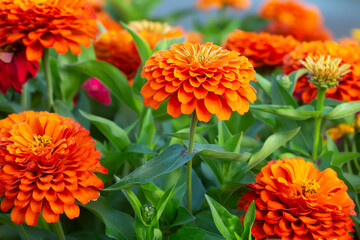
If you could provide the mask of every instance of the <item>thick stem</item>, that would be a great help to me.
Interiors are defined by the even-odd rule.
[[[54,223],[55,229],[60,240],[65,240],[65,236],[61,223],[59,218],[58,222]]]
[[[187,164],[187,207],[190,213],[192,213],[192,158]],[[196,114],[196,112],[193,112],[191,116],[191,120],[189,136],[189,142],[188,153],[193,153],[194,140],[196,127],[198,120]]]
[[[318,88],[317,108],[317,110],[316,108],[318,114],[315,118],[315,119],[314,140],[312,158],[312,160],[315,161],[317,160],[318,148],[321,129],[321,123],[323,115],[322,114],[324,103],[325,98],[325,94],[326,90],[322,88]]]
[[[23,86],[22,90],[21,99],[22,110],[25,111],[28,109],[28,86],[27,88],[28,83],[25,83]]]
[[[47,90],[48,100],[49,110],[52,111],[54,106],[53,93],[53,84],[51,74],[50,59],[49,50],[48,48],[44,48],[43,52],[42,61],[45,77],[47,86]]]

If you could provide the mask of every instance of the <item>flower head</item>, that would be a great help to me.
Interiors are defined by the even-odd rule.
[[[112,64],[121,70],[127,77],[129,79],[133,78],[141,64],[141,59],[131,35],[127,31],[123,29],[118,31],[110,31],[106,33],[102,33],[99,37],[94,44],[94,47],[97,58]]]
[[[355,132],[354,124],[346,124],[342,123],[335,127],[333,127],[328,129],[327,132],[328,133],[330,138],[334,141],[336,141],[341,138],[346,134],[351,134]]]
[[[186,43],[172,45],[169,50],[155,52],[146,62],[141,75],[148,80],[141,90],[144,104],[156,109],[165,99],[169,98],[167,109],[168,114],[174,117],[178,117],[182,114],[190,114],[195,110],[198,120],[206,122],[210,121],[211,114],[215,114],[221,120],[225,120],[229,119],[231,115],[231,111],[236,111],[243,115],[249,108],[249,101],[253,103],[256,99],[255,89],[250,85],[250,81],[255,80],[253,67],[246,57],[240,56],[238,52],[225,50],[218,46],[208,43],[203,45]]]
[[[44,48],[53,48],[60,54],[67,53],[69,48],[73,54],[80,54],[81,50],[80,45],[87,47],[91,44],[90,38],[95,38],[97,31],[95,16],[92,8],[87,0],[50,0],[44,1],[22,0],[2,0],[0,3],[0,46],[9,43],[18,42],[26,45],[26,55],[29,61],[36,61],[40,60]]]
[[[60,214],[64,213],[71,219],[79,216],[79,208],[75,200],[85,205],[91,200],[96,200],[99,195],[98,189],[102,189],[105,184],[93,173],[98,172],[107,173],[106,169],[101,166],[99,161],[100,153],[94,146],[95,142],[90,137],[89,132],[71,118],[62,117],[55,113],[26,111],[18,114],[10,114],[7,119],[0,120],[0,196],[4,197],[1,202],[1,210],[6,211],[13,207],[11,211],[11,218],[13,222],[20,224],[24,221],[29,225],[36,225],[40,212],[47,223],[57,222]]]
[[[302,41],[317,40],[327,40],[331,38],[331,34],[323,25],[322,15],[317,7],[306,4],[300,1],[292,0],[266,0],[260,11],[260,16],[270,21],[269,25],[266,28],[267,31],[274,34],[291,35],[297,39]]]
[[[36,61],[28,61],[25,54],[25,51],[22,47],[18,48],[11,46],[7,45],[6,47],[0,48],[0,76],[1,74],[0,83],[0,91],[4,94],[6,94],[8,89],[11,87],[18,92],[22,92],[22,86],[30,79],[35,77],[39,69],[39,63]]]
[[[198,0],[196,4],[197,8],[204,10],[207,10],[212,8],[219,9],[228,6],[238,9],[247,9],[249,8],[251,4],[251,0]]]
[[[268,165],[262,168],[260,173],[256,175],[256,182],[247,186],[252,190],[239,200],[239,207],[247,210],[251,202],[254,200],[256,205],[256,211],[255,224],[252,229],[252,233],[257,239],[268,238],[279,238],[283,240],[291,240],[302,239],[313,240],[324,239],[328,240],[339,239],[352,239],[349,233],[352,229],[353,224],[349,215],[356,215],[354,211],[355,204],[346,192],[347,188],[343,181],[338,178],[336,172],[329,168],[321,172],[311,163],[299,158],[290,159],[286,157],[284,160],[270,161]]]
[[[284,58],[284,73],[288,74],[303,67],[300,60],[304,61],[307,56],[317,59],[319,59],[321,55],[328,55],[334,58],[342,58],[342,62],[338,65],[340,69],[345,64],[350,64],[349,72],[342,77],[342,79],[337,86],[326,91],[327,98],[335,99],[341,101],[345,100],[348,101],[353,101],[360,100],[360,67],[358,63],[360,60],[360,46],[341,44],[330,41],[323,42],[317,41],[311,42],[303,42],[293,51]],[[295,95],[300,95],[302,100],[305,102],[309,102],[317,97],[317,87],[313,84],[309,82],[309,77],[303,76],[296,81],[295,92],[294,90]]]
[[[286,37],[279,35],[273,35],[268,33],[262,32],[264,33],[247,32],[240,30],[236,30],[229,34],[224,44],[224,48],[231,50],[235,50],[248,58],[251,63],[256,67],[267,65],[282,65],[283,60],[284,56],[293,50],[300,43],[291,36]]]
[[[81,88],[86,91],[88,95],[101,103],[106,105],[110,105],[112,101],[111,100],[109,89],[101,82],[96,78],[91,78],[87,80],[82,84]]]
[[[149,45],[151,49],[153,49],[159,41],[170,38],[176,38],[183,37],[185,34],[182,28],[180,27],[174,27],[170,25],[167,23],[156,22],[144,20],[139,20],[141,21],[135,21],[129,22],[129,27],[130,27],[136,31],[139,35],[145,39],[145,40]]]
[[[340,79],[344,75],[351,72],[349,69],[352,66],[348,64],[342,64],[341,67],[339,65],[343,59],[339,58],[333,58],[327,54],[326,59],[324,55],[321,55],[317,58],[313,58],[309,56],[305,58],[305,61],[301,60],[300,61],[309,71],[308,75],[312,84],[316,85],[319,88],[329,89],[337,86]]]

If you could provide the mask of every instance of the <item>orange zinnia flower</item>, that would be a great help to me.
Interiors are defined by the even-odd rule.
[[[343,76],[337,87],[327,90],[326,93],[327,98],[335,99],[341,101],[345,100],[348,101],[353,101],[360,100],[360,67],[358,63],[360,60],[360,46],[352,46],[329,41],[325,42],[316,41],[312,42],[304,42],[297,47],[294,51],[287,55],[284,59],[284,72],[287,74],[304,67],[299,60],[304,60],[307,56],[319,58],[322,55],[328,55],[335,58],[342,58],[341,66],[344,64],[350,64],[350,72]],[[306,76],[302,76],[296,83],[294,94],[301,97],[304,102],[309,102],[317,97],[317,89],[315,85],[311,84]]]
[[[282,65],[283,60],[284,56],[293,50],[300,43],[291,36],[286,37],[279,35],[272,35],[268,33],[262,32],[264,33],[247,32],[240,30],[236,30],[229,34],[224,44],[224,48],[231,50],[235,50],[248,58],[251,63],[256,67],[267,65]]]
[[[99,161],[100,153],[94,146],[95,142],[91,138],[88,131],[72,119],[60,116],[55,113],[26,111],[18,114],[10,114],[7,118],[0,121],[0,196],[4,197],[1,202],[1,211],[7,211],[13,206],[11,213],[11,218],[13,222],[20,224],[24,221],[29,225],[36,225],[40,212],[47,223],[57,222],[60,214],[64,213],[71,219],[79,216],[79,207],[75,201],[76,200],[83,204],[87,204],[91,200],[96,200],[99,195],[98,189],[102,189],[105,185],[93,172],[107,173],[106,169],[101,166]]]
[[[256,213],[255,224],[252,229],[252,233],[256,239],[271,238],[279,238],[283,240],[295,240],[299,239],[314,240],[324,239],[329,240],[338,239],[347,240],[352,239],[349,233],[352,229],[353,224],[349,215],[356,215],[354,211],[355,204],[346,192],[347,188],[343,181],[337,178],[336,172],[329,168],[321,172],[311,163],[299,158],[290,159],[286,157],[284,160],[270,161],[268,165],[262,168],[260,173],[256,175],[256,182],[247,186],[252,190],[239,200],[239,207],[247,211],[250,204],[254,199],[256,206]]]
[[[0,3],[0,46],[6,43],[21,42],[26,46],[26,55],[29,61],[37,61],[41,59],[43,48],[53,48],[60,54],[67,53],[69,48],[73,54],[81,54],[80,44],[87,48],[91,43],[90,38],[95,38],[97,31],[95,16],[92,8],[87,0],[31,0],[20,0],[16,1],[12,0],[2,0]]]
[[[269,20],[270,22],[266,29],[269,32],[274,34],[291,35],[297,39],[302,41],[317,40],[327,40],[331,38],[331,34],[323,25],[322,15],[317,7],[310,5],[308,5],[300,1],[290,0],[267,0],[260,11],[260,16]]]
[[[145,20],[141,20],[139,21],[135,21],[129,22],[129,27],[133,28],[149,45],[151,49],[153,49],[159,41],[166,39],[173,38],[177,38],[184,37],[185,34],[182,28],[178,26],[179,27],[174,27],[168,24],[169,23],[154,22]]]
[[[251,2],[250,0],[198,0],[196,4],[197,8],[204,10],[207,10],[212,8],[219,9],[228,6],[239,9],[246,9],[250,8]]]
[[[255,89],[250,85],[250,81],[255,80],[253,67],[246,57],[240,56],[239,52],[225,50],[218,46],[208,43],[203,45],[186,43],[172,45],[169,50],[155,52],[146,62],[142,72],[142,77],[148,80],[141,90],[143,97],[143,101],[145,105],[157,109],[162,101],[168,98],[167,113],[176,118],[182,114],[190,114],[195,111],[198,119],[201,121],[208,122],[212,114],[216,114],[219,120],[225,120],[229,119],[231,115],[231,111],[236,111],[243,114],[249,110],[249,101],[253,103],[256,99]]]

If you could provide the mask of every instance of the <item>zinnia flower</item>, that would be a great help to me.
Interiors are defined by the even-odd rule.
[[[22,93],[22,85],[26,83],[30,79],[35,77],[38,71],[39,67],[39,63],[36,61],[28,61],[26,57],[24,49],[17,49],[10,46],[0,48],[0,91],[4,94],[6,94],[8,89],[12,86],[15,91]]]
[[[156,45],[156,44],[162,40],[172,38],[177,38],[184,37],[185,34],[182,28],[178,26],[179,27],[174,27],[168,24],[169,23],[154,22],[145,20],[142,20],[138,21],[133,21],[129,22],[129,27],[130,27],[136,31],[149,45],[152,50]]]
[[[198,120],[206,122],[210,120],[211,114],[215,114],[219,120],[225,120],[229,119],[231,115],[231,111],[236,111],[242,115],[249,110],[249,101],[253,103],[256,99],[255,89],[250,85],[250,81],[255,80],[253,67],[246,57],[240,55],[238,52],[225,50],[218,46],[208,43],[203,45],[186,43],[172,45],[169,50],[155,52],[146,62],[142,72],[142,77],[148,80],[140,91],[143,96],[143,101],[145,105],[157,109],[164,100],[169,98],[167,109],[168,114],[176,118],[182,114],[190,114],[195,111],[197,116]]]
[[[327,132],[328,133],[330,138],[334,141],[336,141],[341,138],[342,138],[344,134],[351,134],[355,132],[355,127],[354,129],[355,124],[346,124],[342,123],[335,127],[333,127],[328,129]]]
[[[293,50],[300,43],[291,36],[285,37],[281,35],[274,35],[267,33],[263,32],[258,34],[254,32],[247,32],[240,30],[235,30],[234,32],[230,33],[224,43],[224,48],[231,50],[235,50],[248,58],[251,63],[256,67],[267,65],[282,65],[283,60],[284,56]]]
[[[342,60],[339,66],[340,67],[345,64],[350,64],[350,72],[343,76],[337,87],[326,90],[326,97],[329,98],[341,101],[345,100],[348,101],[353,101],[360,100],[360,67],[358,63],[360,60],[360,46],[351,46],[329,41],[325,42],[315,41],[313,42],[304,42],[301,44],[293,51],[284,58],[284,73],[288,74],[303,67],[301,63],[307,57],[318,58],[322,55],[328,55],[334,58],[341,58]],[[317,89],[315,85],[310,83],[307,77],[303,75],[296,83],[294,94],[299,95],[304,102],[309,102],[317,97]]]
[[[80,45],[87,47],[91,44],[90,38],[96,39],[97,27],[95,17],[92,7],[87,0],[17,0],[2,0],[0,3],[0,46],[6,43],[21,42],[26,46],[26,55],[29,61],[36,61],[40,60],[42,56],[43,48],[53,48],[60,54],[67,53],[69,48],[73,54],[80,54],[81,50]]]
[[[250,8],[251,2],[250,0],[198,0],[196,4],[197,8],[204,10],[207,10],[212,8],[219,9],[228,6],[239,9],[246,9]]]
[[[338,239],[347,240],[352,239],[349,233],[352,229],[353,224],[349,215],[356,215],[354,211],[355,204],[346,192],[347,188],[343,181],[337,178],[336,172],[329,168],[321,172],[311,163],[299,158],[290,159],[286,158],[283,160],[271,161],[256,176],[256,183],[247,185],[251,191],[245,194],[245,196],[239,200],[239,207],[247,210],[251,202],[254,200],[256,205],[256,212],[255,223],[252,229],[252,233],[256,239],[271,238],[279,238],[283,240],[299,240],[297,239],[316,240],[323,239],[329,240]]]
[[[319,40],[329,40],[331,36],[330,32],[323,25],[323,21],[322,16],[318,8],[314,6],[306,4],[300,1],[292,0],[268,0],[263,5],[260,11],[260,16],[271,21],[265,30],[274,34],[291,35],[297,39],[302,41]]]
[[[110,105],[112,101],[111,100],[109,89],[102,83],[96,78],[90,78],[81,85],[82,89],[86,91],[88,95],[101,103],[106,105]]]
[[[102,189],[105,184],[93,173],[98,172],[107,173],[106,169],[101,166],[99,161],[100,153],[94,146],[95,142],[91,138],[88,131],[72,119],[60,116],[55,113],[26,111],[18,114],[10,114],[7,118],[0,121],[0,196],[4,197],[1,202],[1,210],[6,211],[13,207],[11,211],[11,221],[20,224],[24,221],[29,225],[36,225],[40,212],[47,223],[57,222],[60,214],[64,213],[71,219],[79,216],[79,207],[75,201],[76,200],[83,204],[87,204],[91,200],[96,200],[99,195],[98,189]]]

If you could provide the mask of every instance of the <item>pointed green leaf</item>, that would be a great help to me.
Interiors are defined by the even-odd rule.
[[[337,152],[339,153],[334,153],[331,161],[331,165],[339,167],[342,167],[343,164],[349,161],[360,157],[360,153],[356,152]]]
[[[200,228],[182,228],[176,232],[176,234],[169,236],[169,240],[215,240],[225,240],[224,238],[220,236]]]
[[[246,213],[244,220],[244,230],[242,234],[241,233],[241,238],[244,240],[252,240],[252,238],[251,229],[254,223],[255,219],[255,212],[256,208],[255,207],[255,201],[252,201]]]
[[[291,119],[298,120],[307,120],[307,119],[315,117],[317,114],[317,112],[311,109],[311,106],[305,106],[295,109],[291,106],[277,105],[268,105],[264,104],[260,105],[255,105],[255,104],[250,106],[251,109],[255,109],[258,110],[275,114],[284,117]]]
[[[325,117],[329,119],[337,119],[345,117],[351,114],[355,114],[355,113],[360,111],[360,101],[354,101],[352,102],[342,103],[337,106],[329,113],[324,116]]]
[[[256,73],[255,72],[255,77],[257,81],[256,83],[266,92],[268,96],[271,96],[272,83],[268,80],[261,76],[260,74]]]
[[[296,135],[300,129],[300,127],[297,128],[289,131],[284,132],[276,133],[267,138],[262,148],[256,153],[252,155],[250,159],[247,167],[245,171],[249,171],[250,170],[262,161],[268,156]]]

